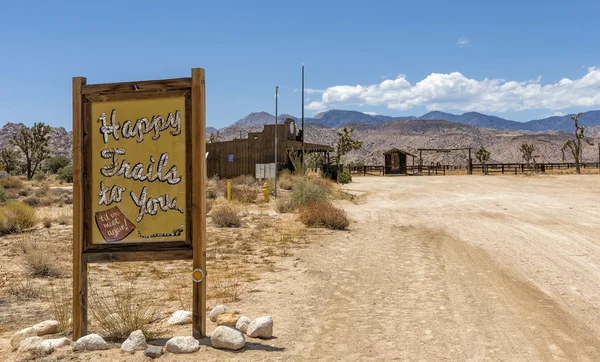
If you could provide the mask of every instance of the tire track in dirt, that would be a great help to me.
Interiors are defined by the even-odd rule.
[[[304,355],[303,359],[372,360],[510,360],[514,361],[553,360],[600,361],[600,342],[593,332],[573,318],[548,296],[533,286],[497,266],[487,253],[439,230],[424,227],[404,225],[402,215],[371,201],[390,198],[373,192],[367,201],[358,206],[349,204],[345,207],[355,221],[350,232],[333,234],[320,258],[307,260],[306,270],[319,270],[323,273],[310,273],[309,304],[314,305],[304,317],[313,328],[295,351]]]

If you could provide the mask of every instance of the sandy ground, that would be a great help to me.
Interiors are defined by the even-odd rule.
[[[205,347],[193,355],[164,355],[160,360],[170,361],[273,360],[300,361],[312,360],[505,361],[600,361],[600,237],[598,233],[600,182],[599,175],[563,176],[354,177],[356,181],[344,188],[360,196],[360,202],[339,202],[353,221],[348,231],[313,230],[307,247],[294,251],[295,256],[279,259],[273,266],[275,272],[266,273],[252,285],[252,291],[231,306],[251,317],[269,314],[274,316],[276,338],[266,341],[251,339],[243,351],[235,353],[220,351]],[[65,351],[56,351],[48,360],[109,361],[146,360],[140,352],[132,356],[121,354],[118,350],[78,354]],[[173,331],[189,335],[189,325]],[[216,326],[208,321],[209,334]]]

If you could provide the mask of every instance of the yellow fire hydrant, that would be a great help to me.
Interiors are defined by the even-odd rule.
[[[264,198],[265,202],[269,202],[270,196],[270,192],[269,185],[267,181],[266,180],[263,186],[263,188]]]

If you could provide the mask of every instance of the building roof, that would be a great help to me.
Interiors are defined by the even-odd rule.
[[[383,153],[384,155],[394,153],[402,153],[413,157],[417,157],[416,156],[406,151],[395,148],[393,148]]]

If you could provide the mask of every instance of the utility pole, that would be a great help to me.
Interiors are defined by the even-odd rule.
[[[304,122],[304,101],[305,97],[304,92],[304,64],[302,64],[302,108],[301,112],[302,134],[302,141],[302,169],[304,169],[304,165],[305,161],[304,159],[305,155],[304,144],[305,135]]]
[[[277,171],[278,167],[277,167],[278,135],[277,137],[278,131],[277,119],[278,115],[278,86],[276,86],[276,95],[275,100],[276,98],[275,107],[275,131],[274,129],[275,135],[275,165],[274,186],[274,195],[276,199],[277,197]]]

